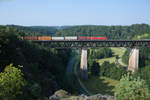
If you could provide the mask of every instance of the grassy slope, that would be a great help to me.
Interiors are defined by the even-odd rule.
[[[111,63],[115,62],[116,60],[115,55],[117,55],[121,58],[123,55],[126,49],[127,48],[121,48],[123,47],[117,48],[113,48],[115,47],[111,48],[114,54],[113,53],[113,57],[101,59],[96,60],[101,64],[105,61],[107,61]]]
[[[104,64],[104,61],[107,61],[111,63],[115,62],[115,57],[112,57],[108,58],[100,59],[96,60],[100,63],[100,66],[103,62]]]
[[[113,48],[115,47],[111,48],[114,54],[115,55],[119,55],[117,56],[122,57],[126,49],[126,48],[121,47],[119,48]]]
[[[115,86],[117,85],[118,81],[108,78],[104,77],[92,76],[87,80],[82,80],[82,81],[86,87],[92,94],[96,94],[99,93],[105,95],[103,94],[114,95]]]

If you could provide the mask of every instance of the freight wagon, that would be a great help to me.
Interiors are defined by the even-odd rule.
[[[29,40],[37,40],[37,37],[27,36],[28,37],[24,37],[24,39]]]
[[[77,36],[67,36],[66,35],[65,40],[77,40]]]
[[[64,37],[52,37],[52,40],[64,40]]]
[[[53,39],[49,36],[42,36],[38,37],[38,40],[51,40]]]
[[[91,37],[82,37],[78,36],[78,40],[91,40]]]
[[[91,40],[102,40],[109,39],[107,37],[91,37]]]

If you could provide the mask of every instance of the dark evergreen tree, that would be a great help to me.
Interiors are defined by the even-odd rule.
[[[94,61],[91,68],[91,74],[94,75],[98,76],[100,73],[100,68],[99,64],[95,61]]]

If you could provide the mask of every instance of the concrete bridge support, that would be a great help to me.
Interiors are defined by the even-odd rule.
[[[139,66],[139,49],[137,48],[132,48],[130,52],[129,59],[128,70],[132,71],[132,73],[133,75],[138,68]]]
[[[80,66],[81,72],[81,76],[83,79],[87,79],[88,78],[88,74],[87,63],[87,49],[83,48],[85,49],[82,49],[81,58],[81,62]]]

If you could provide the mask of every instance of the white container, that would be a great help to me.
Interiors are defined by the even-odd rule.
[[[66,35],[65,40],[77,40],[77,37],[75,36],[67,36]]]
[[[64,37],[52,37],[52,40],[64,40]]]

